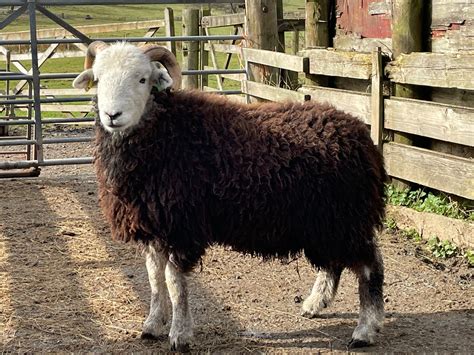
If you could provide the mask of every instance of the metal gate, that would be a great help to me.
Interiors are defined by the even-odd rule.
[[[41,80],[62,80],[75,78],[79,73],[41,73],[39,69],[41,60],[48,56],[48,49],[43,53],[39,53],[39,45],[49,45],[54,48],[61,44],[86,45],[97,39],[106,42],[124,41],[133,42],[160,42],[236,40],[243,39],[242,35],[184,36],[175,36],[159,37],[151,36],[137,37],[91,38],[53,12],[50,6],[57,5],[118,5],[163,4],[244,3],[244,0],[189,0],[185,1],[171,0],[145,0],[137,1],[115,0],[0,0],[0,8],[8,6],[12,9],[11,13],[0,22],[0,31],[24,14],[29,16],[29,39],[0,40],[0,55],[4,56],[6,65],[0,69],[0,82],[4,82],[4,93],[0,94],[0,158],[0,177],[25,176],[38,176],[42,166],[77,164],[87,164],[92,162],[92,157],[60,158],[52,159],[45,156],[44,145],[63,143],[86,142],[93,140],[91,136],[60,137],[47,137],[44,133],[44,124],[95,122],[95,117],[63,118],[42,118],[42,105],[90,102],[92,95],[79,95],[68,97],[45,97],[41,90]],[[37,38],[37,12],[49,18],[68,32],[73,38]],[[21,73],[13,72],[10,64],[12,55],[11,46],[26,45],[30,48],[31,70],[24,68]],[[237,74],[246,73],[245,69],[221,69],[211,70],[197,69],[184,71],[182,75]],[[25,127],[21,136],[9,136],[4,134],[12,125]],[[19,94],[12,89],[11,81],[23,81],[25,89]],[[240,90],[219,91],[224,94],[240,94]],[[20,108],[26,113],[17,117],[14,111]]]

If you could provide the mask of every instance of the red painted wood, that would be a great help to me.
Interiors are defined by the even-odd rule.
[[[355,33],[366,38],[387,38],[391,37],[391,18],[390,14],[379,14],[373,15],[369,14],[369,4],[375,2],[381,2],[376,0],[337,0],[337,14],[338,12],[337,24],[338,28],[349,33]]]

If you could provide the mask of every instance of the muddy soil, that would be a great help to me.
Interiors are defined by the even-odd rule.
[[[96,184],[92,166],[45,167],[39,178],[0,179],[0,350],[10,352],[88,351],[101,352],[135,352],[168,351],[165,327],[161,341],[142,341],[139,333],[149,306],[149,287],[143,258],[134,246],[111,241],[109,231],[97,206]],[[358,297],[355,277],[350,272],[344,272],[335,302],[317,319],[309,320],[299,316],[301,301],[311,289],[316,273],[303,258],[284,264],[278,261],[267,262],[218,247],[209,250],[200,267],[189,276],[191,303],[195,326],[195,339],[192,345],[192,351],[241,353],[250,352],[344,352],[357,321]],[[473,272],[460,257],[446,262],[434,260],[419,247],[394,232],[384,231],[379,236],[386,266],[385,297],[386,317],[385,326],[375,346],[359,350],[374,352],[412,352],[425,351],[470,352],[474,347],[474,305]],[[89,144],[49,145],[46,152],[49,158],[68,156],[88,156],[91,148]]]

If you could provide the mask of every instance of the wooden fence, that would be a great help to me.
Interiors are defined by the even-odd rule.
[[[422,185],[469,199],[474,199],[474,160],[415,146],[391,142],[390,136],[395,132],[406,133],[472,148],[474,144],[474,105],[459,106],[414,99],[406,99],[390,96],[387,89],[392,84],[406,84],[432,88],[459,89],[474,92],[474,54],[468,52],[458,53],[416,53],[399,56],[396,61],[383,61],[380,48],[368,53],[320,48],[304,50],[296,55],[256,49],[246,48],[245,43],[203,43],[199,51],[201,55],[199,63],[201,69],[225,69],[229,64],[231,56],[238,56],[242,69],[254,64],[267,68],[276,68],[277,72],[294,72],[301,77],[315,75],[347,80],[357,80],[367,84],[367,92],[346,90],[321,86],[303,85],[296,90],[281,88],[281,81],[263,82],[254,81],[245,74],[217,74],[217,88],[210,87],[205,79],[200,82],[204,90],[222,90],[224,80],[238,82],[243,95],[233,97],[244,102],[250,97],[263,100],[280,101],[290,100],[303,102],[310,100],[328,103],[359,118],[370,126],[372,138],[384,155],[386,167],[390,176]],[[220,16],[201,16],[201,33],[209,34],[213,27],[232,26],[237,34],[242,26],[244,18],[239,14]],[[302,30],[300,19],[279,22],[281,32]],[[65,91],[43,89],[42,95],[66,95]],[[220,67],[215,57],[220,53],[226,55],[224,67]],[[81,111],[88,112],[89,105],[82,105]],[[56,109],[67,111],[68,107],[55,106]],[[67,94],[78,95],[76,91],[68,90]],[[54,109],[43,105],[43,109]]]
[[[352,114],[371,126],[371,136],[383,151],[387,171],[391,176],[474,200],[474,160],[412,146],[380,140],[385,130],[408,133],[439,140],[474,147],[474,108],[444,104],[421,100],[384,97],[381,85],[384,74],[393,82],[436,87],[474,90],[474,54],[446,54],[416,53],[404,56],[382,68],[379,50],[372,53],[347,52],[324,49],[305,50],[301,56],[296,56],[253,49],[243,51],[246,61],[311,74],[371,80],[370,93],[366,93],[323,87],[302,87],[296,92],[250,81],[242,81],[242,91],[251,96],[268,100],[290,100],[305,101],[309,99],[320,102],[327,102],[344,111]]]
[[[254,64],[300,74],[300,78],[304,75],[312,74],[342,79],[356,79],[367,83],[368,91],[364,92],[339,89],[320,86],[302,86],[296,91],[282,88],[272,83],[262,83],[238,76],[227,76],[226,79],[241,81],[241,91],[248,96],[263,100],[280,101],[290,100],[303,102],[309,100],[328,103],[359,118],[370,126],[372,138],[384,154],[386,167],[390,176],[470,199],[474,199],[474,160],[419,147],[391,142],[390,137],[394,132],[401,132],[474,148],[474,108],[414,99],[407,99],[390,96],[387,89],[394,83],[416,85],[433,88],[444,88],[474,90],[474,53],[415,53],[408,55],[402,55],[395,61],[383,63],[380,47],[371,53],[325,49],[312,49],[301,51],[296,55],[246,48],[242,45],[216,44],[212,46],[206,45],[205,50],[239,56],[244,67]],[[242,20],[234,15],[223,18],[219,17],[205,17],[205,25],[223,26],[227,24],[235,26]]]

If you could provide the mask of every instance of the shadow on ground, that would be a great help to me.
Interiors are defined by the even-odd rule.
[[[117,352],[122,351],[164,351],[168,349],[167,341],[146,342],[139,339],[141,325],[148,311],[149,289],[143,258],[134,246],[111,242],[109,231],[98,208],[94,175],[87,174],[79,177],[68,176],[2,181],[2,197],[0,204],[0,320],[2,351],[27,352],[71,351]],[[318,319],[308,320],[298,316],[300,304],[294,303],[295,295],[305,295],[316,275],[303,259],[297,267],[274,262],[267,263],[219,248],[212,248],[205,257],[203,269],[190,275],[191,303],[196,324],[193,350],[205,352],[254,352],[348,351],[346,345],[357,322],[357,295],[354,279],[343,275],[340,291],[332,308]],[[460,287],[451,276],[428,267],[412,256],[400,254],[400,245],[381,240],[387,268],[386,294],[390,296],[385,327],[376,346],[359,350],[372,352],[465,351],[473,347],[472,331],[474,327],[473,292],[471,287]]]

